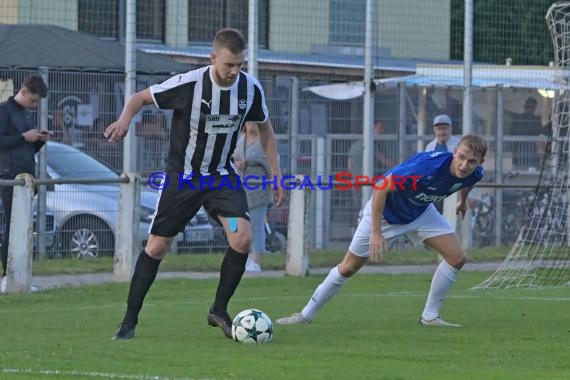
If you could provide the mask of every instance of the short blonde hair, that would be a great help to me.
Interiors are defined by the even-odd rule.
[[[245,50],[246,46],[245,40],[242,34],[239,30],[232,28],[224,28],[219,30],[216,34],[214,39],[213,46],[214,50],[217,50],[221,48],[226,48],[233,54],[240,54]]]
[[[457,145],[459,146],[463,145],[470,149],[474,154],[478,156],[481,160],[485,158],[487,150],[487,143],[485,139],[481,136],[474,134],[469,134],[463,136]]]

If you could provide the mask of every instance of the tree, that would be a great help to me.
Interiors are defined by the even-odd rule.
[[[473,31],[473,59],[477,62],[504,64],[507,58],[512,58],[512,63],[518,65],[547,65],[554,57],[553,48],[545,19],[546,12],[552,3],[551,0],[478,0],[474,2]],[[464,0],[451,0],[451,60],[463,60],[464,36]]]

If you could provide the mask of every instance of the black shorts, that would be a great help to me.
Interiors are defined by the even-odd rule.
[[[179,181],[178,173],[168,173],[170,183],[160,192],[156,213],[150,228],[150,234],[166,237],[172,237],[183,231],[186,225],[196,214],[202,205],[216,221],[218,215],[226,217],[238,217],[249,220],[248,208],[246,194],[239,178],[235,175],[231,175],[219,177],[210,177],[206,179],[202,177],[197,177],[184,181]]]

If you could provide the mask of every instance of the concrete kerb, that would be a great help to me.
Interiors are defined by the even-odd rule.
[[[99,273],[97,274],[59,275],[45,276],[34,276],[32,279],[32,285],[40,291],[55,288],[77,286],[84,286],[108,283],[114,282],[112,273]],[[366,274],[411,274],[432,273],[435,271],[437,264],[432,264],[428,265],[410,265],[388,266],[378,266],[374,265],[364,266],[359,273]],[[157,278],[160,279],[208,279],[219,277],[219,272],[159,272]],[[470,272],[486,271],[490,272],[494,271],[500,266],[501,262],[491,262],[487,263],[467,263],[462,270]],[[285,270],[267,270],[259,273],[245,273],[244,278],[272,278],[285,277]],[[323,275],[328,273],[331,268],[310,268],[310,275]]]

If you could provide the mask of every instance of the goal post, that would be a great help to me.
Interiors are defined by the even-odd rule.
[[[570,215],[568,206],[570,199],[570,131],[570,2],[552,4],[546,15],[546,21],[551,34],[555,52],[555,62],[554,77],[559,86],[554,92],[551,114],[551,125],[544,158],[531,210],[525,210],[526,216],[525,223],[517,239],[507,257],[494,274],[474,288],[483,289],[525,287],[570,286],[570,237],[567,230],[570,225]]]

